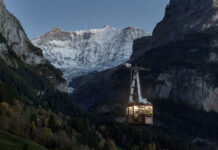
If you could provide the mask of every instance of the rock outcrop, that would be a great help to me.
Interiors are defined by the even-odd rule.
[[[181,39],[184,34],[188,34],[190,32],[199,32],[218,25],[218,1],[216,0],[171,0],[169,4],[166,8],[165,16],[161,22],[157,24],[156,28],[154,29],[153,36],[156,38],[161,39],[174,40]]]
[[[31,49],[31,44],[19,21],[6,9],[5,5],[3,0],[1,0],[0,5],[0,34],[6,39],[7,43],[8,46],[24,61],[29,64],[42,64],[46,62],[46,61],[42,55],[42,54],[41,50],[33,49]]]
[[[133,55],[130,57],[133,59],[137,58],[136,59],[152,48],[158,47],[161,45],[166,44],[169,42],[183,39],[184,35],[195,32],[199,32],[218,26],[218,0],[171,0],[169,4],[167,5],[165,15],[162,21],[156,25],[156,26],[151,37],[136,40],[134,45]],[[144,45],[141,47],[134,47],[137,45]]]
[[[14,53],[21,60],[26,64],[36,67],[40,67],[44,66],[44,68],[47,68],[47,72],[49,72],[49,74],[48,78],[55,87],[59,87],[59,84],[63,87],[64,83],[66,88],[67,87],[66,82],[62,79],[61,78],[61,74],[57,69],[49,70],[54,67],[45,59],[42,53],[41,49],[38,48],[34,46],[28,38],[20,23],[6,8],[4,2],[4,0],[0,0],[0,56],[5,62],[9,66],[17,68],[18,63],[17,62],[14,58],[10,57]],[[64,91],[65,87],[61,89]]]

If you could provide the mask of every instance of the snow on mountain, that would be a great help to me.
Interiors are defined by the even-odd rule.
[[[43,50],[43,54],[55,67],[59,68],[63,71],[64,77],[68,82],[73,78],[82,75],[91,71],[99,71],[113,67],[125,62],[129,59],[132,53],[132,49],[133,41],[138,38],[150,35],[141,29],[130,27],[128,27],[122,30],[111,27],[107,25],[103,27],[105,28],[98,29],[84,30],[72,32],[67,32],[59,29],[55,27],[49,32],[44,35],[39,36],[32,40],[32,43]]]

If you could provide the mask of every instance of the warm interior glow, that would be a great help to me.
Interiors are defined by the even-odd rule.
[[[136,106],[130,106],[126,108],[126,114],[129,115],[133,115],[133,114],[137,115],[141,114],[152,115],[153,113],[153,107],[151,106],[140,106],[134,105]]]
[[[139,112],[140,114],[144,114],[145,112],[145,106],[140,106],[139,108]]]
[[[145,114],[147,114],[152,115],[153,113],[153,107],[151,106],[146,106],[145,110]]]
[[[139,108],[138,106],[134,106],[134,112],[136,112],[140,109]]]
[[[133,105],[128,105],[130,106],[126,107],[126,111],[128,118],[128,123],[133,124],[153,124],[153,106],[148,104],[147,105],[145,104],[135,104]]]
[[[128,112],[129,107],[126,107],[126,115],[128,115],[128,114],[129,110]]]
[[[128,107],[128,109],[129,115],[133,115],[133,107]]]

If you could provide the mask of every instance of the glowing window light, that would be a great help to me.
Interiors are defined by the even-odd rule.
[[[133,107],[128,107],[128,112],[131,116],[133,113]]]
[[[138,106],[134,106],[134,113],[139,111],[139,107]]]
[[[153,123],[153,105],[147,104],[130,104],[130,105],[126,107],[128,112],[127,117],[128,117],[127,120],[128,118],[128,123],[133,125],[136,124],[148,124],[152,125]]]
[[[139,112],[140,114],[144,114],[145,112],[145,107],[144,106],[140,106],[139,108]]]

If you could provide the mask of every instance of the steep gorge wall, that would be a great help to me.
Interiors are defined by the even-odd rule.
[[[49,74],[47,78],[49,79],[54,86],[55,87],[61,91],[65,92],[67,91],[67,87],[66,83],[67,82],[62,79],[60,71],[59,71],[50,64],[44,57],[42,53],[41,49],[35,47],[28,38],[20,23],[6,8],[4,2],[4,0],[0,0],[0,52],[0,56],[5,62],[5,63],[11,67],[13,67],[17,68],[18,62],[17,64],[16,60],[11,57],[12,53],[15,53],[19,58],[21,60],[26,64],[35,67],[41,68],[45,68],[47,69],[43,69]],[[63,88],[58,88],[61,86]]]
[[[182,40],[186,34],[189,34],[195,32],[195,33],[207,30],[207,29],[215,27],[218,25],[218,0],[171,0],[169,4],[167,5],[164,17],[156,26],[153,32],[152,36],[145,38],[135,40],[135,43],[133,47],[133,53],[131,57],[131,59],[136,59],[141,56],[150,49],[155,48],[173,41]],[[141,45],[141,47],[138,46]]]

